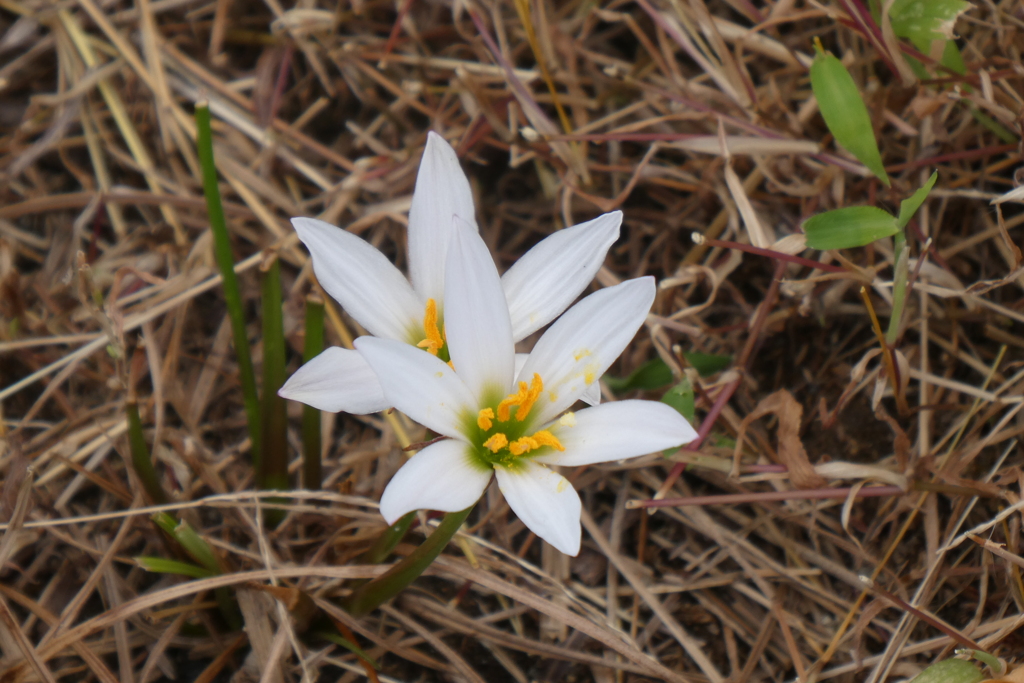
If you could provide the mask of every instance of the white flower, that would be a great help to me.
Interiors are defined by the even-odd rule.
[[[453,149],[439,135],[430,132],[420,165],[409,215],[408,238],[409,280],[380,252],[358,236],[314,218],[293,218],[293,225],[312,255],[314,272],[324,289],[373,336],[405,342],[448,360],[445,342],[445,265],[454,224],[461,221],[477,232],[471,190]],[[619,233],[622,215],[617,211],[554,233],[539,243],[507,271],[501,280],[510,313],[513,338],[518,341],[539,329],[563,312],[592,280]],[[328,411],[366,414],[390,408],[374,373],[358,352],[332,346],[301,368],[280,388],[279,395]],[[600,392],[591,392],[590,402],[597,403]]]
[[[562,315],[542,336],[518,373],[514,370],[513,326],[502,285],[486,246],[474,230],[454,231],[447,260],[445,287],[447,338],[451,359],[450,364],[394,339],[360,337],[355,345],[376,374],[389,401],[417,421],[449,439],[430,445],[411,458],[390,481],[382,497],[380,511],[389,524],[413,509],[432,509],[452,512],[467,508],[480,497],[494,474],[510,507],[532,531],[566,554],[577,555],[580,545],[580,500],[569,481],[545,465],[583,465],[633,457],[690,442],[697,436],[690,424],[670,406],[652,401],[621,401],[563,414],[606,370],[633,337],[647,315],[656,293],[653,277],[638,278],[589,295]]]

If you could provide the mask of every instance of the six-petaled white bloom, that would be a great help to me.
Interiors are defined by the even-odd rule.
[[[457,227],[451,234],[444,279],[445,320],[450,363],[386,335],[358,338],[355,345],[377,376],[387,400],[410,417],[449,439],[434,443],[413,456],[388,483],[379,508],[389,524],[416,508],[453,512],[467,508],[482,495],[493,473],[510,507],[533,532],[563,552],[575,556],[580,548],[580,499],[569,481],[546,465],[575,466],[623,459],[687,443],[697,437],[691,425],[673,408],[655,401],[626,400],[565,413],[593,385],[636,334],[654,301],[655,287],[652,277],[639,278],[590,294],[566,312],[542,335],[519,372],[515,370],[514,327],[504,287],[487,248],[476,231]]]
[[[380,252],[358,236],[314,218],[293,218],[293,225],[312,256],[315,275],[326,291],[372,335],[410,344],[448,361],[448,349],[445,342],[446,304],[445,264],[455,223],[461,222],[477,232],[471,190],[453,149],[439,135],[430,132],[420,165],[409,214],[408,237],[409,280]],[[538,243],[503,275],[501,283],[511,320],[512,338],[518,342],[560,315],[589,284],[604,261],[607,250],[618,237],[622,214],[616,211],[555,233]],[[278,395],[331,412],[372,413],[391,407],[375,375],[358,352],[333,346],[302,367],[282,387]],[[591,403],[599,402],[600,392],[592,392],[583,398]]]

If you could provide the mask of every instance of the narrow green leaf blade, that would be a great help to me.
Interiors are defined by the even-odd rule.
[[[355,644],[350,641],[339,634],[326,631],[320,631],[315,634],[320,637],[346,649],[362,659],[375,669],[380,669],[379,665],[363,650]]]
[[[836,57],[820,49],[810,68],[811,85],[821,113],[836,142],[851,153],[888,187],[890,182],[883,165],[868,112],[858,88],[847,70]]]
[[[899,229],[903,230],[923,203],[934,186],[937,179],[937,170],[930,177],[926,183],[907,199],[902,201],[897,222]]]
[[[221,569],[219,561],[211,548],[187,522],[183,520],[174,529],[174,536],[189,555],[214,575],[221,574]]]
[[[205,568],[189,563],[176,560],[150,556],[139,556],[134,558],[135,562],[144,570],[155,573],[175,574],[195,578],[207,578],[217,574]]]
[[[684,352],[683,355],[687,362],[703,377],[709,376],[719,372],[727,368],[732,361],[732,357],[727,355],[719,355],[700,352]]]
[[[865,245],[882,238],[896,234],[899,230],[895,217],[881,209],[868,206],[858,206],[838,209],[813,216],[806,221],[803,226],[808,247],[821,250],[851,248]]]

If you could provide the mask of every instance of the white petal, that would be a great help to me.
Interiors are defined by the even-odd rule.
[[[627,400],[609,403],[575,412],[570,419],[558,420],[548,428],[559,440],[565,448],[565,452],[553,452],[534,458],[539,462],[568,466],[577,466],[624,459],[659,451],[688,443],[697,438],[697,433],[685,418],[672,407],[656,401]]]
[[[471,189],[454,150],[441,136],[430,131],[420,164],[410,210],[408,232],[408,251],[410,279],[417,293],[424,299],[433,298],[440,303],[444,294],[445,265],[452,228],[452,216],[457,215],[477,229]]]
[[[376,374],[385,396],[394,406],[416,421],[440,434],[461,439],[465,425],[476,420],[475,398],[462,381],[447,364],[426,352],[411,345],[389,339],[361,337],[355,340],[355,346]]]
[[[444,321],[451,360],[457,372],[476,397],[478,405],[484,405],[486,399],[499,400],[509,393],[514,375],[514,347],[508,310],[499,276],[487,246],[476,231],[457,218],[460,225],[453,234],[447,262]]]
[[[364,240],[346,231],[319,220],[308,218],[293,218],[292,222],[299,236],[310,252],[316,277],[325,290],[357,321],[370,333],[378,336],[408,341],[415,330],[422,325],[424,306],[402,273],[380,252]]]
[[[514,470],[498,466],[494,467],[499,487],[510,507],[531,531],[565,554],[573,556],[577,555],[580,549],[581,533],[580,517],[581,503],[578,495],[569,481],[561,475],[528,459],[523,459],[516,462]]]
[[[422,509],[454,512],[463,510],[477,501],[485,490],[492,476],[492,468],[473,461],[470,455],[470,446],[462,441],[448,440],[430,445],[412,457],[394,476],[385,489],[380,502],[380,513],[390,525],[409,511]]]
[[[601,395],[601,389],[599,380],[589,384],[588,384],[578,399],[589,405],[594,406],[600,405],[602,396]]]
[[[368,414],[388,409],[392,405],[385,397],[376,375],[357,351],[335,347],[329,347],[316,357],[299,368],[285,383],[277,393],[284,398],[304,403],[318,409],[330,412],[342,411],[355,414]]]
[[[650,276],[626,281],[613,287],[600,290],[583,299],[564,314],[547,330],[535,346],[519,376],[527,380],[537,373],[544,382],[544,390],[529,417],[534,424],[548,422],[578,399],[589,385],[595,384],[632,339],[645,319],[655,297],[654,279]]]
[[[519,259],[503,276],[502,280],[511,316],[514,340],[519,341],[559,316],[590,283],[603,263],[608,250],[618,237],[622,218],[622,211],[614,211],[589,221],[554,233],[540,242]]]

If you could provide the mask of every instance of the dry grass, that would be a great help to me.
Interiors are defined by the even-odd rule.
[[[1011,660],[1024,649],[1020,555],[1024,355],[1019,203],[989,204],[1013,188],[1020,143],[1000,140],[970,112],[978,109],[1019,138],[1024,95],[1024,9],[1016,0],[979,3],[956,25],[970,73],[905,87],[845,14],[853,3],[727,0],[454,3],[310,0],[288,10],[276,0],[1,0],[0,9],[0,393],[3,419],[0,566],[0,680],[261,680],[356,680],[367,675],[351,653],[306,634],[266,587],[299,587],[346,625],[380,666],[380,680],[597,681],[881,680],[908,677],[967,638]],[[536,540],[490,490],[446,556],[396,602],[358,623],[331,605],[350,579],[375,575],[353,559],[384,526],[374,505],[419,429],[401,418],[325,416],[325,493],[294,495],[279,529],[263,529],[247,459],[246,430],[194,151],[193,103],[202,97],[212,103],[219,170],[259,362],[255,266],[263,249],[277,248],[286,262],[286,334],[299,350],[303,300],[315,283],[287,218],[306,214],[345,226],[404,261],[404,226],[420,151],[430,128],[454,143],[473,182],[482,230],[503,268],[545,234],[617,207],[625,211],[623,234],[598,279],[602,285],[648,273],[662,282],[655,315],[613,372],[623,375],[657,354],[696,383],[704,465],[680,469],[692,452],[572,472],[584,502],[584,551],[572,560]],[[940,182],[910,231],[917,275],[899,345],[906,407],[892,396],[867,306],[888,315],[891,246],[803,256],[822,261],[820,269],[691,241],[691,233],[770,248],[816,211],[869,202],[893,209],[937,167]],[[219,552],[229,574],[199,581],[147,574],[130,560],[140,554],[174,556],[149,520],[140,487],[128,468],[123,399],[135,380],[149,437],[174,506]],[[883,188],[832,146],[810,94],[806,65],[814,35],[843,58],[864,91],[895,186]],[[830,486],[899,485],[908,493],[871,498],[755,501],[756,495],[808,486],[819,476],[791,448],[794,438],[812,463],[853,463],[826,474]],[[210,607],[215,586],[235,586],[247,632],[228,632]],[[722,493],[743,493],[739,503],[637,510],[627,501]],[[730,370],[700,379],[678,350],[732,355]],[[792,395],[780,417],[744,420],[779,389]],[[341,313],[332,320],[331,343],[343,343],[354,324]],[[730,476],[733,444],[742,430],[741,467]],[[964,535],[971,531],[1004,547],[984,548]],[[857,575],[872,575],[881,591],[869,590]],[[123,342],[126,362],[104,351]],[[894,606],[886,592],[917,607]]]

